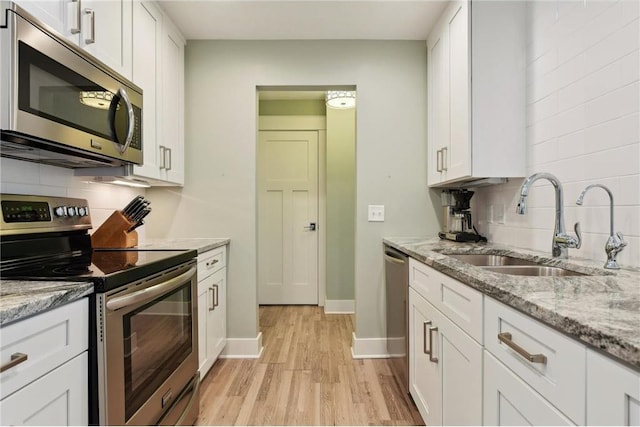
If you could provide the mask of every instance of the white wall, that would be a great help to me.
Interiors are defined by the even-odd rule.
[[[94,231],[117,209],[121,209],[134,197],[139,194],[145,196],[145,189],[135,189],[106,184],[88,184],[83,179],[74,176],[71,169],[51,166],[5,158],[0,158],[0,188],[2,193],[13,194],[40,195],[79,198],[87,199]],[[144,238],[145,226],[137,229],[140,239]]]
[[[565,222],[569,231],[575,222],[580,221],[583,232],[583,244],[581,250],[569,249],[569,256],[605,260],[604,246],[609,232],[609,201],[605,191],[595,188],[586,193],[583,207],[575,206],[576,199],[585,186],[598,182],[609,187],[615,196],[615,231],[622,231],[629,245],[618,256],[619,264],[640,267],[640,88],[639,49],[640,33],[639,14],[640,2],[624,0],[616,2],[587,0],[559,2],[535,1],[528,4],[527,128],[528,174],[544,171],[556,175],[564,185]],[[514,214],[521,179],[503,185],[481,189],[474,197],[473,205],[481,234],[486,234],[491,241],[550,252],[554,218],[554,197],[551,185],[546,181],[538,181],[528,196],[528,213],[523,216]],[[502,206],[506,212],[504,224],[497,223]]]
[[[156,207],[165,214],[161,221],[155,221],[147,231],[155,236],[179,236],[230,237],[228,312],[229,334],[231,338],[255,338],[258,331],[256,277],[256,86],[356,85],[358,96],[357,118],[356,261],[356,333],[359,338],[383,337],[385,332],[383,260],[381,240],[383,236],[433,235],[439,229],[426,184],[426,47],[424,42],[322,41],[189,41],[186,50],[186,173],[184,189],[154,189],[147,192]],[[367,204],[386,204],[386,223],[367,223],[366,218]]]

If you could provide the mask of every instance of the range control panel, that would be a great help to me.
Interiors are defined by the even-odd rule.
[[[0,199],[0,207],[2,214],[2,225],[1,229],[2,235],[13,234],[60,231],[91,228],[89,208],[86,200],[73,198],[40,196],[17,195],[1,194]]]

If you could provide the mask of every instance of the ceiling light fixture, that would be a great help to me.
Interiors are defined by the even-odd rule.
[[[356,91],[328,91],[326,94],[326,103],[328,107],[332,108],[341,109],[345,109],[354,108],[356,104]]]

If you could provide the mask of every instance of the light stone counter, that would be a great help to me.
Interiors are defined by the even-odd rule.
[[[148,239],[138,244],[138,249],[162,249],[183,250],[181,249],[196,250],[200,254],[214,249],[218,247],[226,245],[230,243],[230,238],[167,238],[165,239]]]
[[[433,238],[385,238],[383,242],[449,276],[566,334],[571,337],[600,350],[624,362],[640,372],[640,269],[604,270],[604,256],[601,262],[576,258],[579,251],[569,249],[569,260],[552,259],[550,254],[487,243],[456,243]],[[591,275],[587,276],[543,277],[515,276],[491,272],[447,256],[447,254],[461,254],[465,253],[507,255],[538,262],[542,264],[561,267]]]
[[[4,280],[0,281],[0,326],[4,326],[10,323],[68,303],[89,295],[93,293],[93,283],[87,282],[31,281]]]

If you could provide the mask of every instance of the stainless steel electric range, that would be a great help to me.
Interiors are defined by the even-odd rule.
[[[32,280],[91,281],[96,292],[90,297],[89,419],[91,424],[108,425],[170,425],[193,424],[198,416],[199,385],[197,335],[197,283],[196,250],[150,250],[92,249],[89,231],[91,224],[90,210],[85,199],[1,194],[0,199],[2,214],[0,249],[0,275],[1,279]]]

